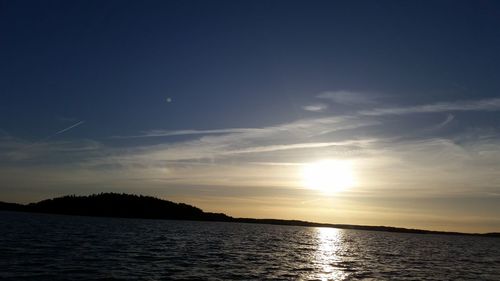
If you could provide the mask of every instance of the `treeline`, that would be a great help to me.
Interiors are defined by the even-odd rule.
[[[223,214],[210,213],[204,212],[199,208],[182,203],[177,203],[148,196],[112,193],[101,193],[87,196],[78,196],[72,195],[45,200],[35,203],[24,205],[5,203],[0,204],[0,208],[5,210],[34,212],[58,214],[85,216],[97,216],[112,217],[135,218],[162,219],[196,220],[217,221],[231,220],[231,218]]]
[[[36,203],[32,203],[25,205],[10,203],[0,202],[0,210],[9,211],[20,211],[85,216],[117,217],[130,218],[192,220],[248,223],[282,225],[304,226],[315,227],[331,227],[345,229],[349,229],[406,233],[427,234],[460,235],[476,235],[494,237],[500,237],[500,233],[472,234],[453,232],[432,231],[383,226],[371,226],[340,224],[332,224],[318,223],[296,220],[266,219],[242,218],[236,218],[220,213],[214,213],[206,212],[196,207],[187,204],[168,201],[149,196],[113,193],[102,193],[86,196],[80,196],[72,195],[44,200]]]

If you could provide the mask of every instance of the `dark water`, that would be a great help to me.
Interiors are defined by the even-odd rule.
[[[266,279],[289,280],[500,280],[500,239],[476,237],[405,234],[321,228],[224,223],[79,217],[7,212],[0,212],[0,279],[5,280],[178,280],[261,280]]]

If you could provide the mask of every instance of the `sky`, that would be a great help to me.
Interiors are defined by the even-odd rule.
[[[0,201],[27,203],[62,195],[121,192],[150,195],[238,217],[297,219],[319,222],[378,225],[471,232],[500,232],[500,51],[500,3],[496,1],[88,1],[0,1]],[[318,174],[318,178],[328,177],[332,186],[349,172],[352,182],[340,190],[317,189],[306,184],[303,171],[315,163],[331,163],[341,167]]]

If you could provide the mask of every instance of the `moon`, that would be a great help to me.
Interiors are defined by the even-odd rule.
[[[310,189],[320,191],[326,194],[333,194],[349,188],[355,185],[355,178],[351,161],[339,160],[323,160],[318,162],[308,163],[303,165],[301,173],[302,181],[303,186]]]

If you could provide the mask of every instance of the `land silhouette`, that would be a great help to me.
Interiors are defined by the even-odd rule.
[[[269,219],[243,218],[235,218],[222,213],[217,213],[205,212],[201,209],[184,203],[177,203],[149,196],[113,193],[102,193],[86,196],[79,196],[71,195],[45,200],[35,203],[25,204],[27,205],[12,203],[0,202],[0,211],[11,211],[45,213],[67,215],[109,217],[155,219],[184,220],[229,222],[262,224],[287,225],[317,227],[329,227],[345,229],[352,229],[406,233],[429,234],[460,235],[469,235],[495,237],[500,237],[500,233],[466,233],[402,228],[398,227],[358,225],[340,224],[320,223],[297,220]]]

